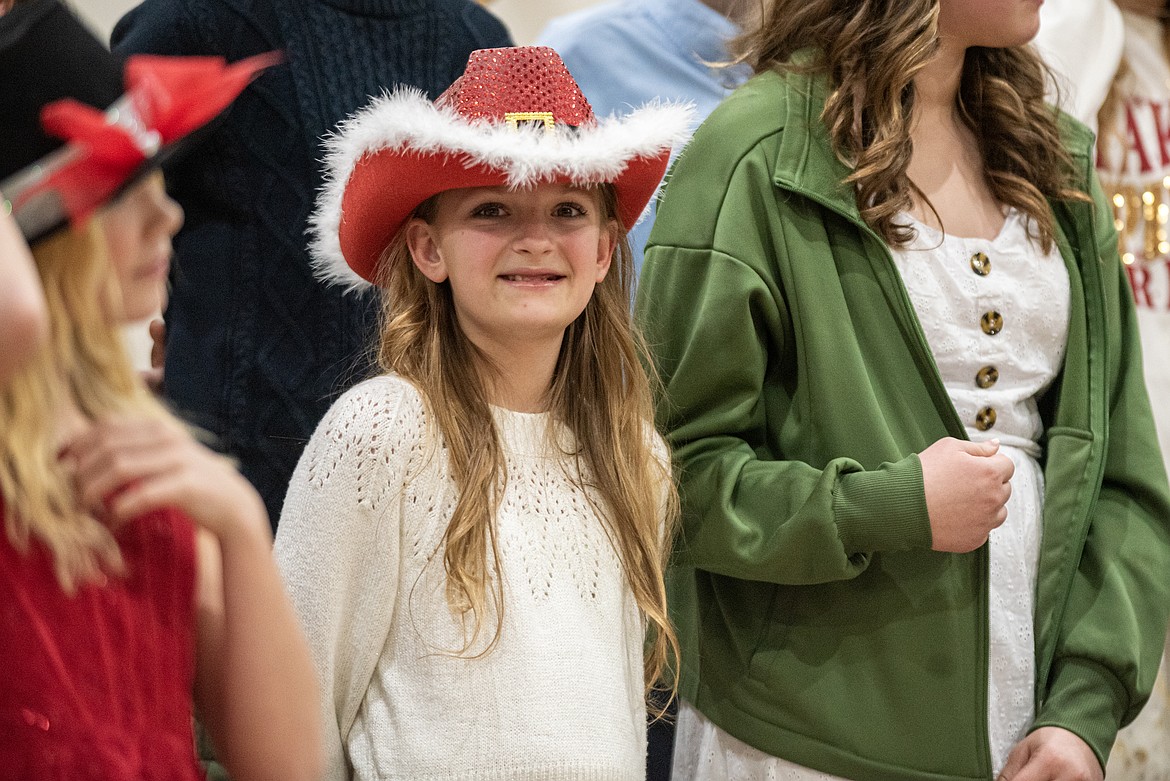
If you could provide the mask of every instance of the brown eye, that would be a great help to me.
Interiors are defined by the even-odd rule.
[[[573,218],[583,216],[587,213],[585,207],[579,203],[571,202],[564,202],[556,206],[553,212],[554,216],[565,218]]]
[[[472,214],[473,217],[491,218],[505,216],[506,212],[503,204],[493,202],[481,204],[473,209]]]

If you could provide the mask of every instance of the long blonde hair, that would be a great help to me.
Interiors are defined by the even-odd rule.
[[[652,631],[644,666],[648,689],[656,684],[667,662],[677,659],[678,644],[668,618],[663,573],[679,505],[668,466],[655,457],[649,435],[653,419],[651,384],[640,360],[647,353],[629,315],[634,270],[628,240],[616,219],[616,198],[612,186],[602,185],[603,220],[612,222],[619,234],[613,265],[582,313],[566,330],[548,396],[550,413],[575,435],[579,475],[589,474],[603,503],[597,509],[619,554],[629,586]],[[459,497],[444,537],[447,598],[453,610],[471,620],[474,632],[462,651],[466,653],[481,633],[486,615],[494,614],[496,627],[486,654],[500,637],[504,610],[501,578],[489,576],[500,564],[494,520],[506,474],[505,461],[490,410],[488,386],[478,368],[484,359],[458,326],[449,283],[433,284],[414,266],[402,230],[380,259],[380,285],[384,291],[383,325],[377,359],[381,369],[405,377],[419,389],[442,436]],[[416,215],[429,222],[435,216],[435,198],[416,209]]]
[[[739,58],[757,70],[809,70],[828,74],[832,90],[821,115],[837,156],[854,170],[845,181],[855,186],[862,218],[891,246],[902,246],[913,238],[913,229],[898,222],[898,215],[910,209],[915,195],[930,203],[906,175],[912,154],[911,128],[915,99],[913,80],[939,50],[939,0],[775,0],[761,25],[736,41]],[[1045,103],[1046,68],[1030,47],[998,48],[968,48],[957,106],[964,122],[978,140],[988,184],[997,201],[1015,207],[1031,218],[1046,251],[1055,239],[1055,225],[1048,198],[1088,200],[1073,184],[1073,164],[1062,143],[1055,110]],[[792,62],[795,52],[811,47],[816,53],[813,61],[803,66]]]
[[[10,542],[26,551],[31,537],[40,541],[52,555],[58,580],[67,591],[73,591],[79,583],[123,571],[123,563],[111,530],[78,506],[73,487],[58,458],[57,424],[62,410],[72,402],[86,418],[133,411],[165,415],[130,365],[119,332],[120,293],[108,259],[104,237],[96,219],[83,228],[62,230],[33,246],[33,254],[43,287],[50,318],[50,336],[28,365],[0,390],[0,494],[4,502],[4,526]]]

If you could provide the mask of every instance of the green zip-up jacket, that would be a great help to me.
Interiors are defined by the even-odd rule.
[[[918,453],[942,437],[966,438],[887,247],[864,223],[819,118],[827,88],[823,77],[766,72],[733,94],[700,128],[672,172],[648,246],[635,309],[665,383],[657,420],[674,450],[685,514],[669,590],[682,645],[681,693],[722,729],[769,754],[840,776],[867,781],[990,779],[987,732],[988,550],[956,555],[933,552]],[[1095,201],[1052,203],[1071,284],[1071,316],[1064,368],[1041,404],[1046,487],[1036,604],[1036,727],[1055,724],[1081,736],[1104,763],[1118,727],[1135,716],[1153,685],[1170,605],[1170,499],[1143,381],[1132,301],[1119,263],[1112,217],[1091,169],[1091,133],[1062,118],[1082,187]]]

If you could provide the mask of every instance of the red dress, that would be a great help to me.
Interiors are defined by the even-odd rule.
[[[128,570],[125,578],[110,577],[104,585],[88,584],[70,598],[58,585],[48,551],[34,539],[26,556],[17,552],[0,526],[0,779],[57,781],[197,781],[202,777],[194,753],[192,718],[195,633],[195,553],[193,525],[183,514],[169,510],[148,514],[119,530],[117,537]]]

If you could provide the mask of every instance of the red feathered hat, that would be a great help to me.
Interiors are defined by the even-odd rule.
[[[473,51],[465,73],[433,103],[416,90],[403,89],[377,99],[346,122],[328,142],[327,180],[312,218],[312,255],[319,278],[357,288],[374,281],[378,258],[421,202],[441,192],[457,188],[503,186],[522,188],[545,182],[610,183],[616,188],[619,218],[628,229],[637,221],[665,172],[671,149],[686,140],[694,111],[688,106],[653,104],[625,116],[599,120],[555,51],[547,47],[521,47]]]

